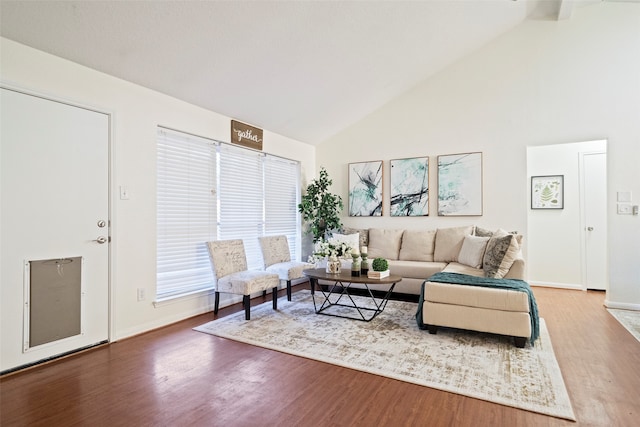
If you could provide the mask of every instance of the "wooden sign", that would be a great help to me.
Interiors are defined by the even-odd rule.
[[[262,151],[263,134],[263,130],[237,121],[233,120],[231,122],[231,142],[235,144]]]

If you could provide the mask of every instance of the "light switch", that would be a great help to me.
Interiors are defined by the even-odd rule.
[[[631,202],[632,200],[632,195],[631,191],[618,191],[617,194],[617,202]]]

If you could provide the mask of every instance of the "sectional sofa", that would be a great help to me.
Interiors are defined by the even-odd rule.
[[[515,345],[523,348],[528,338],[532,343],[537,336],[537,311],[534,298],[527,283],[523,283],[529,293],[506,287],[515,281],[492,279],[525,279],[525,262],[521,253],[522,235],[500,229],[492,231],[473,226],[462,226],[432,230],[370,229],[344,229],[342,233],[334,233],[335,238],[346,240],[352,245],[368,246],[368,259],[379,257],[388,259],[390,272],[404,278],[396,286],[393,293],[420,295],[418,311],[416,318],[419,326],[433,334],[437,332],[439,326],[473,330],[511,336],[515,338]],[[458,275],[445,275],[450,281],[429,281],[433,275],[442,272],[473,276],[479,281],[490,282],[471,286],[457,282]],[[497,287],[493,287],[493,282],[504,282]],[[370,288],[377,289],[373,283]],[[383,285],[379,290],[385,290]]]

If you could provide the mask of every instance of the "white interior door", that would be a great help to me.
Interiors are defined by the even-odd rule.
[[[109,340],[109,115],[5,88],[0,91],[1,163],[1,281],[0,370],[5,371]]]
[[[606,290],[608,284],[607,261],[607,190],[606,153],[584,153],[582,157],[583,192],[584,236],[585,247],[584,266],[585,278],[584,282],[587,289]]]

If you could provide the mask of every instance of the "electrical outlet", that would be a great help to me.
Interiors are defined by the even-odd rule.
[[[144,301],[146,298],[146,293],[144,288],[137,288],[137,301]]]
[[[120,199],[123,200],[129,200],[129,191],[127,186],[125,185],[121,185],[120,188]]]
[[[632,214],[632,205],[629,203],[618,203],[617,206],[617,213],[620,214],[628,215]]]

